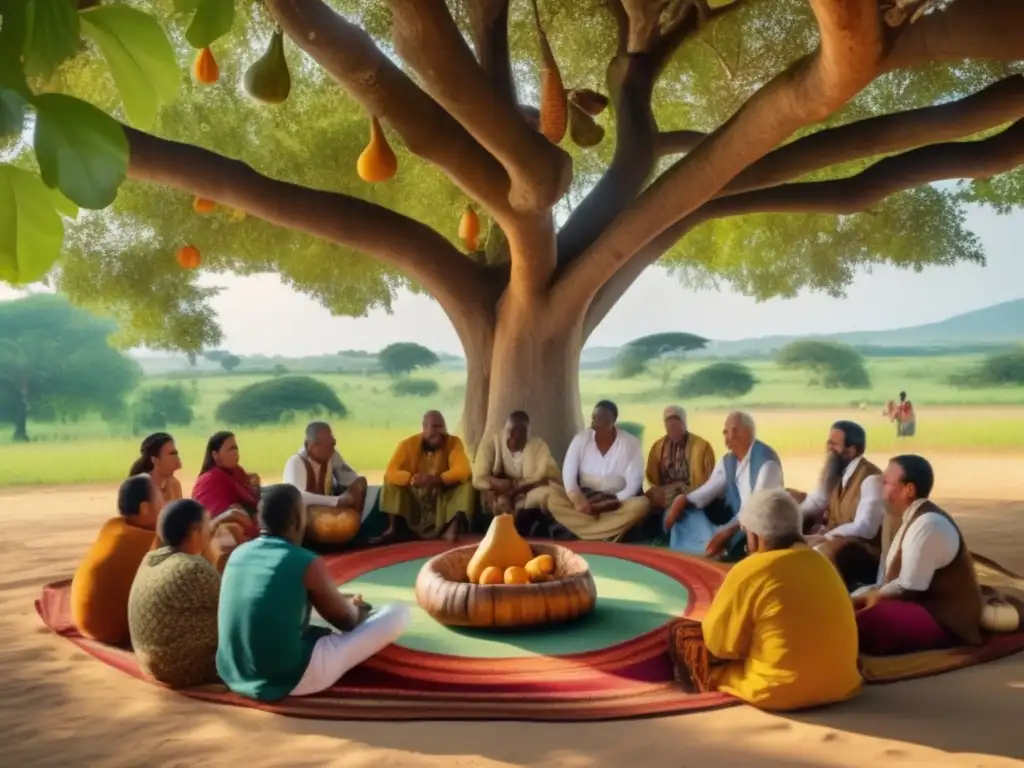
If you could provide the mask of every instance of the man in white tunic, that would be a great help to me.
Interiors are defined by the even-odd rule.
[[[549,510],[556,520],[580,539],[618,541],[633,527],[644,520],[650,509],[649,501],[642,493],[644,474],[644,458],[639,440],[616,427],[618,407],[610,401],[600,401],[593,410],[591,427],[575,437],[565,457],[562,474],[564,491],[554,488],[548,500]]]
[[[688,494],[677,496],[665,517],[664,527],[670,534],[670,547],[674,550],[693,555],[721,556],[729,560],[739,560],[745,555],[745,537],[738,523],[739,511],[753,492],[784,487],[781,461],[774,450],[756,438],[756,427],[753,417],[743,412],[733,412],[726,419],[723,431],[727,452],[716,464],[708,481]]]
[[[531,436],[529,415],[522,411],[516,411],[510,414],[504,428],[501,432],[483,440],[477,450],[473,466],[473,485],[484,494],[484,505],[496,514],[522,510],[546,510],[552,484],[557,485],[562,481],[558,468],[545,441],[539,437]]]

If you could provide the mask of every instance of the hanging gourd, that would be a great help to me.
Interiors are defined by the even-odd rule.
[[[459,226],[458,234],[464,245],[467,251],[471,253],[479,250],[479,246],[480,224],[478,216],[471,206],[467,206],[462,215]]]
[[[218,81],[219,75],[219,68],[211,49],[208,47],[203,47],[198,53],[195,58],[193,65],[193,74],[195,79],[199,82],[205,84],[212,84]]]
[[[357,172],[361,179],[368,182],[380,182],[391,178],[397,172],[397,158],[388,143],[377,118],[373,116],[371,120],[369,143],[360,155],[357,162]]]
[[[265,104],[279,104],[286,100],[290,92],[291,79],[284,53],[283,33],[278,27],[273,34],[267,49],[246,71],[243,78],[243,89],[254,99]]]
[[[605,136],[605,131],[603,127],[596,123],[592,117],[572,100],[569,100],[569,134],[572,141],[581,148],[591,148],[599,144]]]
[[[193,208],[196,213],[203,215],[211,213],[215,210],[217,205],[215,201],[197,196],[193,199]]]
[[[609,103],[608,97],[596,91],[589,89],[574,89],[569,92],[569,101],[575,104],[590,116],[596,116],[601,114],[607,107]]]
[[[542,61],[541,60],[540,116],[539,120],[540,132],[554,144],[560,143],[565,136],[567,125],[567,114],[566,91],[546,35],[541,25],[537,0],[532,0],[534,15]]]
[[[199,267],[201,262],[200,252],[197,248],[191,245],[185,245],[178,249],[176,256],[178,264],[184,269],[195,269]]]

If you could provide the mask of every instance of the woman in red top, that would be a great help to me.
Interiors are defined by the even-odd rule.
[[[215,517],[233,508],[245,511],[246,522],[243,526],[248,538],[258,535],[258,527],[253,520],[260,500],[260,478],[256,475],[246,473],[239,464],[239,449],[234,433],[222,431],[214,434],[208,441],[200,474],[192,489],[192,497],[201,504]]]

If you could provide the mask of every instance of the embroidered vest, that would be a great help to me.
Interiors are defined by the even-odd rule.
[[[739,462],[735,455],[730,452],[725,455],[723,462],[727,481],[724,500],[732,518],[738,515],[742,502],[736,481]],[[750,488],[754,488],[759,472],[766,461],[773,461],[781,465],[781,461],[774,450],[759,440],[755,440],[750,449],[748,466]]]
[[[830,531],[838,526],[852,522],[855,518],[860,501],[861,485],[866,478],[882,474],[877,466],[862,458],[842,491],[838,485],[830,494],[827,511],[825,530]],[[881,525],[875,536],[870,540],[872,544],[880,545],[882,534]]]
[[[950,521],[956,529],[959,539],[959,546],[956,557],[946,566],[936,571],[927,590],[921,593],[913,593],[913,599],[927,609],[936,621],[948,631],[966,644],[977,645],[982,644],[981,627],[982,598],[972,558],[962,534],[950,515],[928,500],[916,510],[906,526],[907,531],[917,518],[926,513],[936,513]],[[905,531],[898,551],[886,571],[885,582],[891,581],[899,577],[902,560],[902,545],[906,535]]]
[[[306,457],[300,456],[306,470],[306,483],[305,492],[328,496],[337,495],[332,487],[329,492],[327,486],[327,481],[331,473],[330,464],[325,465],[318,479],[313,462]]]

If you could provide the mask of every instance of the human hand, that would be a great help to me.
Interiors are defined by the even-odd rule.
[[[671,506],[665,515],[664,526],[666,530],[671,528],[678,520],[682,514],[687,502],[686,496],[683,493],[674,499]]]
[[[874,589],[853,599],[854,607],[855,611],[869,610],[878,604],[884,599],[884,595],[879,589]]]
[[[510,492],[513,488],[513,483],[510,479],[502,478],[492,478],[490,482],[492,489],[498,493],[504,494]]]
[[[648,490],[647,495],[651,503],[651,507],[665,509],[667,502],[667,495],[663,488],[659,487],[653,487]]]
[[[710,557],[717,557],[723,554],[726,546],[734,533],[734,528],[726,528],[714,534],[708,545],[705,552],[705,556]]]

